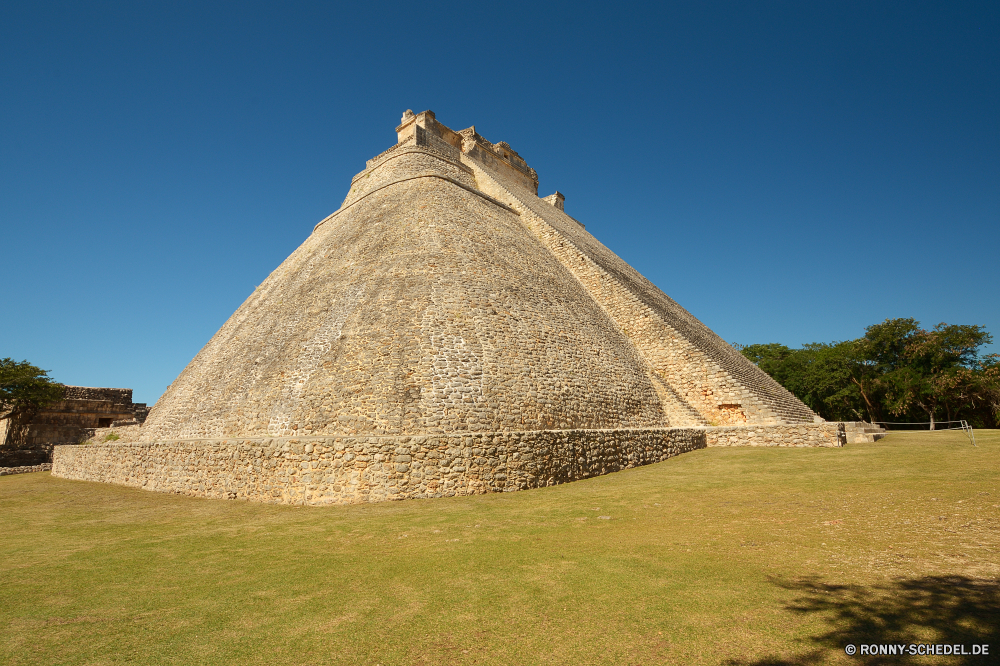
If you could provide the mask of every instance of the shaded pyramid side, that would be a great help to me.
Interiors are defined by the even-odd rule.
[[[496,150],[476,136],[476,142],[467,142],[463,159],[474,170],[480,189],[522,213],[520,218],[605,311],[653,369],[653,383],[672,425],[715,425],[812,423],[821,420],[813,411],[601,243],[551,201],[539,198],[530,184],[497,159]]]
[[[583,285],[522,221],[520,212],[482,193],[473,170],[453,145],[418,145],[415,139],[383,156],[356,178],[342,208],[329,218],[258,287],[171,385],[151,411],[140,436],[142,440],[299,435],[395,435],[584,428],[662,427],[670,424],[648,363]]]

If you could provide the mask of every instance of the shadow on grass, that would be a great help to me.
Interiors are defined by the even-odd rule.
[[[932,576],[898,580],[876,587],[828,585],[813,577],[791,582],[776,582],[780,587],[801,593],[786,608],[794,613],[822,616],[830,630],[806,640],[812,644],[802,654],[791,657],[767,657],[756,661],[732,660],[726,663],[743,666],[804,666],[823,663],[833,650],[842,656],[846,645],[851,644],[859,647],[859,653],[851,658],[860,664],[873,665],[908,663],[927,663],[928,656],[873,656],[860,654],[861,644],[924,644],[939,643],[964,645],[970,651],[973,644],[990,644],[989,655],[948,656],[947,663],[956,665],[1000,663],[1000,584],[994,581],[982,581],[959,576]]]

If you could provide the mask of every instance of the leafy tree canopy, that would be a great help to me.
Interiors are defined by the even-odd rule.
[[[939,324],[929,331],[921,328],[919,322],[911,318],[898,318],[867,327],[860,339],[831,343],[813,343],[796,350],[780,344],[754,344],[742,348],[741,353],[826,419],[884,421],[891,419],[934,422],[942,417],[952,420],[963,418],[979,425],[992,425],[1000,422],[1000,357],[996,355],[981,356],[981,348],[992,341],[991,335],[981,326]]]

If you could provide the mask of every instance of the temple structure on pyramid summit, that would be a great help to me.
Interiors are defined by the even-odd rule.
[[[53,475],[201,496],[292,503],[347,503],[516,490],[561,483],[649,463],[704,446],[838,446],[844,444],[844,425],[823,420],[595,238],[566,211],[562,193],[538,197],[538,175],[507,142],[491,143],[472,127],[456,132],[437,121],[433,112],[404,113],[395,145],[375,157],[353,178],[342,206],[317,224],[309,237],[255,290],[174,381],[141,424],[116,428],[117,441],[104,441],[111,430],[99,430],[89,444],[54,448]]]

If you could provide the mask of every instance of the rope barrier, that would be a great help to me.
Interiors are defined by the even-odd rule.
[[[935,426],[955,423],[960,424],[956,427],[950,427],[936,428],[930,431],[931,422],[888,422],[872,421],[873,425],[879,425],[883,426],[894,425],[924,425],[928,426],[928,432],[940,431],[961,430],[967,435],[974,447],[978,448],[975,439],[973,429],[965,420],[933,421]]]
[[[875,421],[871,423],[895,424],[896,425],[900,424],[913,425],[928,425],[931,423],[929,422],[885,422]],[[966,421],[934,421],[935,424],[956,423],[963,423]]]

